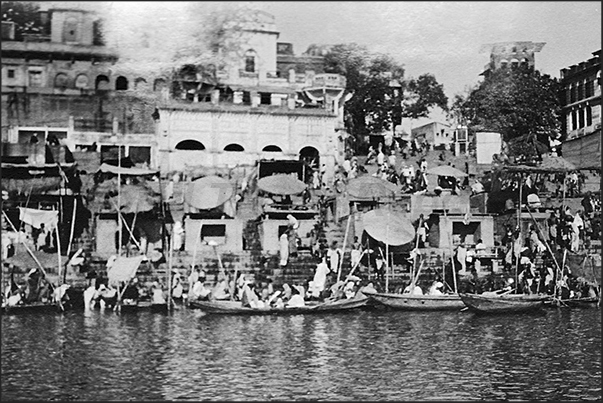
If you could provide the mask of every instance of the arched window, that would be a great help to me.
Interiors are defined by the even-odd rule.
[[[63,89],[67,87],[69,79],[66,73],[58,73],[55,77],[54,83],[54,87]]]
[[[123,76],[119,76],[116,80],[115,87],[116,90],[128,90],[128,82],[127,78]]]
[[[252,73],[256,71],[256,52],[253,50],[248,50],[245,54],[245,72],[249,72]]]
[[[134,84],[134,88],[138,90],[142,90],[146,88],[147,81],[143,78],[141,77],[139,77],[135,79]]]
[[[79,22],[77,18],[73,17],[70,17],[65,20],[63,27],[63,42],[76,42],[78,39],[78,28]]]
[[[505,68],[508,66],[508,61],[505,59],[501,59],[500,62],[500,67],[504,69]]]
[[[157,78],[159,79],[155,79],[153,85],[153,91],[161,91],[166,85],[166,81],[162,78]]]
[[[98,90],[109,90],[109,80],[107,76],[103,75],[98,75],[95,81],[95,89]]]
[[[241,145],[232,143],[234,144],[232,144],[227,145],[224,149],[224,151],[235,152],[243,152],[244,150],[244,149]]]
[[[279,147],[275,145],[268,145],[261,150],[264,152],[282,152],[282,149]]]
[[[175,148],[178,150],[205,150],[205,146],[200,142],[195,140],[183,140],[177,144]]]
[[[320,160],[319,151],[315,148],[311,146],[306,146],[300,150],[299,154],[299,158],[301,161],[305,161],[308,165],[314,169],[318,169],[320,166]]]
[[[75,87],[80,89],[84,89],[88,88],[88,86],[89,80],[87,75],[83,74],[80,74],[76,77],[75,82]]]

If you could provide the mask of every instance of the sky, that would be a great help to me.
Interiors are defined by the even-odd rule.
[[[239,3],[261,9],[275,16],[276,27],[280,33],[279,42],[292,42],[295,54],[300,55],[312,44],[356,43],[367,47],[370,51],[388,54],[405,66],[407,76],[414,77],[427,73],[432,73],[443,87],[450,100],[456,94],[464,94],[481,80],[480,75],[489,59],[489,53],[478,53],[482,44],[513,41],[545,42],[543,49],[536,54],[536,68],[553,77],[560,77],[560,69],[579,63],[592,57],[592,52],[601,49],[601,1],[554,1],[526,2],[496,1],[442,2],[428,1],[420,2],[398,1],[357,2],[333,1],[250,1],[246,2],[198,2],[215,5]],[[153,16],[179,15],[176,10],[182,9],[184,2],[108,2],[109,6],[125,11],[129,22],[154,7]]]

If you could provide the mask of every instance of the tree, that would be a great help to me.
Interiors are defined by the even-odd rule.
[[[15,40],[23,40],[23,34],[37,34],[44,33],[46,28],[39,15],[39,3],[34,1],[27,1],[23,2],[19,1],[3,1],[0,3],[2,18],[2,22],[13,22],[15,25]]]
[[[358,140],[364,136],[373,133],[379,133],[389,130],[396,125],[401,124],[402,118],[410,118],[414,119],[427,116],[431,107],[438,106],[447,111],[447,98],[444,93],[443,88],[431,74],[424,74],[417,78],[404,78],[405,71],[402,65],[386,54],[374,54],[368,51],[366,47],[352,43],[335,45],[331,47],[325,56],[325,72],[330,73],[342,74],[346,77],[347,89],[355,95],[346,103],[344,120],[348,131]]]
[[[482,82],[472,89],[466,97],[457,96],[453,104],[452,110],[461,122],[465,122],[472,131],[492,131],[501,133],[503,140],[507,142],[522,136],[528,136],[535,137],[537,141],[548,146],[549,139],[558,137],[560,129],[560,101],[558,96],[560,85],[557,80],[527,67],[517,67],[496,70]]]

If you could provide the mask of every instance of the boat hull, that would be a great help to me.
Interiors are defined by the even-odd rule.
[[[501,313],[515,313],[522,312],[537,311],[544,307],[545,302],[551,297],[548,296],[536,295],[513,294],[490,296],[485,296],[477,294],[459,294],[461,299],[468,309],[474,312],[494,314]]]
[[[374,293],[369,296],[378,303],[397,310],[418,311],[460,310],[465,307],[458,294],[427,295],[394,294],[392,293]]]
[[[30,304],[26,304],[11,306],[3,306],[1,310],[2,314],[24,314],[28,313],[49,312],[62,312],[61,308],[57,304],[35,303]]]
[[[217,314],[240,315],[282,315],[336,312],[348,311],[366,306],[369,300],[369,297],[359,298],[347,299],[324,303],[311,303],[302,307],[292,307],[276,308],[272,307],[266,308],[257,308],[243,307],[240,301],[189,301],[189,307],[195,309],[200,309],[207,313]]]

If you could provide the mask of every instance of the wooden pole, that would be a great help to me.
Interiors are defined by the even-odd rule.
[[[167,305],[168,311],[173,308],[172,291],[171,279],[173,259],[173,241],[172,243],[173,235],[173,229],[172,231],[172,235],[168,244],[168,262],[167,285],[168,294],[167,301]]]
[[[451,252],[451,260],[452,272],[454,289],[454,293],[458,293],[457,279],[455,266],[454,261],[455,257],[454,256],[454,252],[452,236],[452,227],[451,230],[447,231],[448,235],[449,244]],[[446,208],[443,209],[444,213],[444,217],[446,221],[446,225],[448,226],[449,221],[447,216],[446,209]]]
[[[77,198],[73,198],[74,203],[73,204],[73,208],[71,224],[69,241],[67,249],[67,257],[69,260],[69,257],[71,250],[74,234],[74,229],[76,216],[77,202]],[[65,268],[63,279],[63,283],[66,283],[67,268]]]
[[[522,181],[523,177],[522,173],[519,173],[519,198],[517,210],[517,225],[519,233],[518,236],[520,246],[523,243],[522,238],[521,217],[522,201]],[[519,288],[518,281],[518,273],[520,257],[520,253],[516,257],[515,274],[515,278],[516,290],[520,289]],[[513,247],[514,248],[517,243],[515,241]],[[515,252],[513,249],[513,255]]]
[[[121,146],[122,145],[118,144],[118,169],[117,180],[118,196],[117,194],[118,200],[117,204],[118,224],[118,256],[121,256],[122,242],[122,224],[120,219],[121,217],[120,213],[121,201]]]
[[[346,229],[344,237],[342,252],[342,255],[338,262],[337,273],[337,281],[340,281],[341,276],[342,266],[343,259],[345,255],[345,251],[347,243],[348,233],[349,233],[350,223],[352,218],[352,214],[350,213],[347,220]]]

